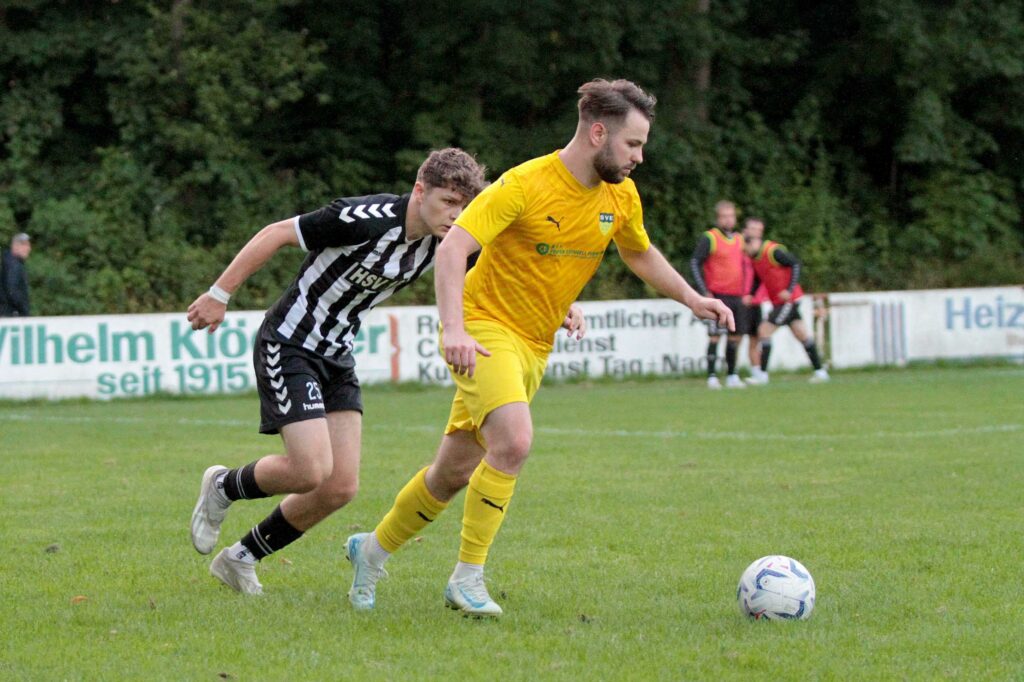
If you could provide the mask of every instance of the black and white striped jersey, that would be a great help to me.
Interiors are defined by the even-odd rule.
[[[369,196],[338,199],[319,210],[293,218],[300,245],[308,254],[297,276],[285,293],[267,313],[268,320],[281,337],[320,355],[331,357],[351,352],[355,337],[368,311],[433,267],[436,248],[441,239],[430,235],[408,242],[404,223],[410,195],[377,194]]]

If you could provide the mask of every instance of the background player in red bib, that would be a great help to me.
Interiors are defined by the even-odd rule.
[[[762,283],[773,305],[773,309],[758,329],[760,352],[760,369],[751,376],[750,383],[759,384],[768,384],[767,368],[771,351],[771,336],[779,326],[788,325],[794,335],[803,345],[814,369],[811,382],[827,382],[830,377],[822,365],[816,344],[800,315],[798,301],[803,297],[803,291],[799,283],[801,272],[801,262],[780,243],[751,236],[743,248],[753,263],[754,278],[748,293],[744,298],[749,302],[753,302],[753,296]],[[750,221],[761,222],[763,231],[763,221],[751,217]]]
[[[747,325],[746,319],[749,308],[742,303],[742,297],[748,293],[744,275],[744,264],[746,259],[743,248],[743,236],[735,231],[736,223],[736,209],[732,202],[723,200],[716,203],[716,227],[706,231],[698,239],[690,263],[696,289],[703,295],[719,299],[732,311],[735,319],[735,332],[730,332],[714,320],[708,320],[709,340],[707,351],[708,387],[712,389],[722,388],[715,371],[718,344],[721,336],[727,334],[725,358],[727,366],[726,388],[745,388],[745,384],[736,373],[736,361],[737,349],[744,329]]]
[[[757,289],[752,298],[748,295],[743,296],[742,301],[747,309],[743,328],[737,327],[737,333],[748,338],[748,355],[751,372],[755,379],[752,383],[759,383],[756,378],[760,372],[760,347],[758,341],[758,329],[763,319],[762,312],[762,304],[769,299],[763,283]],[[763,222],[758,218],[746,218],[742,232],[745,245],[754,238],[760,241],[763,236]],[[755,276],[751,258],[745,255],[744,260],[744,292],[750,292]]]

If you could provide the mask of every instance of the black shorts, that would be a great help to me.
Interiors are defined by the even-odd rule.
[[[773,307],[768,317],[768,321],[772,324],[779,327],[788,325],[793,321],[802,319],[800,314],[798,301],[788,301],[781,305]]]
[[[707,326],[709,335],[714,336],[731,334],[742,335],[749,324],[748,317],[750,314],[750,307],[742,304],[742,296],[735,296],[719,294],[711,292],[711,296],[722,301],[733,313],[734,317],[736,332],[729,332],[728,328],[719,324],[716,320],[704,320],[705,325]]]
[[[254,365],[260,402],[261,422],[259,432],[266,434],[276,434],[283,425],[310,419],[323,418],[329,412],[352,410],[363,413],[360,384],[354,370],[355,360],[349,353],[337,358],[323,357],[280,337],[265,319],[260,329],[254,349]]]
[[[756,339],[758,328],[762,321],[762,312],[760,304],[755,304],[750,306],[745,306],[746,310],[746,321],[742,328],[737,320],[737,334],[749,336]]]

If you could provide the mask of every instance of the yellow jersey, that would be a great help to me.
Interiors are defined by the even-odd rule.
[[[510,328],[540,352],[550,352],[553,339],[570,307],[597,269],[611,241],[624,248],[645,252],[651,244],[644,228],[641,202],[633,181],[628,178],[618,185],[601,182],[591,189],[583,185],[568,170],[556,152],[511,168],[475,198],[454,222],[472,235],[484,247],[477,263],[466,275],[464,299],[464,320],[490,320]]]

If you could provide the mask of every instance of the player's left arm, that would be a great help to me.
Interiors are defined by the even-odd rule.
[[[634,250],[618,244],[620,255],[629,268],[640,278],[660,293],[688,306],[698,317],[705,319],[717,319],[719,324],[725,326],[731,331],[735,331],[735,324],[732,312],[720,300],[703,296],[697,293],[673,267],[661,253],[652,245],[643,251]]]
[[[795,288],[799,283],[802,269],[800,260],[793,254],[780,246],[775,247],[769,256],[777,263],[783,266],[787,266],[791,268],[791,274],[790,281],[785,291],[780,293],[780,299],[784,301],[789,300],[792,293]]]

